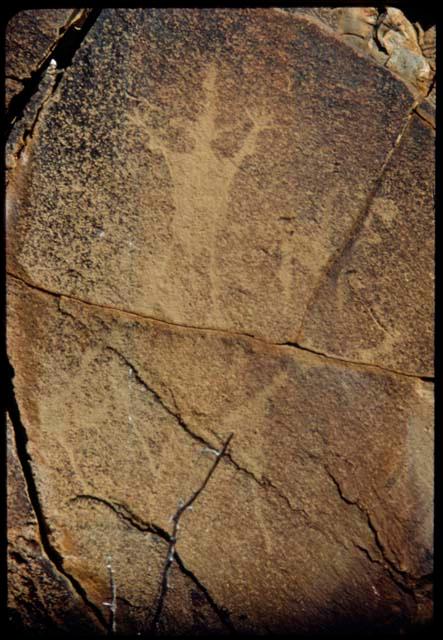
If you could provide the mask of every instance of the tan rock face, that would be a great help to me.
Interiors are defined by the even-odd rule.
[[[331,267],[308,311],[298,341],[303,346],[351,360],[374,362],[387,367],[424,376],[433,376],[434,222],[434,133],[430,126],[415,115],[404,133],[368,208],[368,212],[362,227]],[[330,323],[328,332],[323,331],[326,323]]]
[[[27,149],[22,162],[33,169],[17,173],[18,193],[11,205],[11,217],[15,219],[10,242],[11,268],[41,286],[100,304],[118,307],[178,324],[228,329],[259,336],[275,343],[295,340],[312,290],[329,260],[340,248],[364,208],[385,159],[406,121],[413,99],[404,86],[307,21],[282,12],[153,10],[148,12],[105,12],[96,27],[99,47],[92,36],[78,53],[74,65],[66,72],[55,100],[48,104],[38,132],[38,143]],[[128,74],[128,68],[144,69],[143,73]],[[333,47],[334,59],[327,57]]]
[[[47,556],[41,543],[38,522],[29,497],[25,480],[16,449],[16,443],[12,425],[8,420],[7,441],[7,449],[8,475],[7,479],[8,547],[8,604],[10,608],[9,622],[11,630],[19,634],[24,628],[31,629],[36,633],[49,634],[59,632],[85,634],[93,628],[95,620],[79,595],[65,577]]]
[[[388,623],[395,611],[382,600],[396,602],[404,617],[414,604],[403,590],[431,571],[432,525],[432,439],[430,430],[432,394],[426,383],[365,367],[352,367],[288,347],[273,347],[253,339],[168,326],[32,291],[13,280],[10,286],[10,342],[18,354],[32,342],[32,354],[15,382],[19,398],[28,390],[21,417],[28,426],[31,458],[39,471],[39,487],[45,517],[51,524],[51,542],[63,554],[65,570],[83,585],[93,602],[107,600],[106,557],[114,557],[119,596],[126,605],[117,619],[122,629],[150,621],[167,546],[159,533],[168,532],[180,499],[186,499],[198,486],[211,463],[211,448],[218,449],[231,431],[235,434],[227,457],[192,512],[186,513],[176,549],[186,571],[199,578],[201,596],[208,607],[205,591],[228,612],[234,628],[318,630],[336,618],[337,625],[365,619],[377,624]]]
[[[18,627],[33,628],[36,612],[25,604],[32,583],[44,599],[57,583],[72,612],[63,624],[70,631],[74,620],[92,632],[171,634],[379,631],[405,631],[430,619],[433,543],[433,395],[432,374],[432,194],[433,128],[415,109],[417,99],[397,76],[354,51],[316,17],[274,9],[112,9],[102,11],[67,68],[41,97],[40,108],[24,111],[20,127],[32,120],[31,134],[17,146],[13,131],[8,148],[8,351],[15,373],[10,400],[11,425],[10,463],[12,611]],[[46,609],[42,626],[59,625],[67,605],[56,599]],[[181,505],[194,494],[197,498],[178,520]],[[226,454],[219,454],[232,433]]]

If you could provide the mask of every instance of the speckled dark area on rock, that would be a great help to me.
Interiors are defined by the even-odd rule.
[[[339,248],[362,211],[387,156],[404,125],[414,100],[404,85],[385,70],[359,56],[315,24],[289,14],[264,10],[157,10],[104,11],[66,72],[25,159],[33,169],[17,173],[17,197],[11,205],[11,215],[20,210],[12,229],[9,254],[12,269],[44,287],[95,302],[115,306],[179,324],[236,330],[281,343],[295,338],[313,287],[328,261]],[[50,242],[39,241],[49,233]]]
[[[21,10],[12,17],[7,26],[5,36],[5,97],[6,107],[8,107],[12,98],[22,90],[25,82],[31,78],[47,55],[72,13],[73,9],[34,9],[32,10]]]
[[[339,13],[327,10],[146,8],[101,10],[67,66],[50,83],[45,75],[9,141],[7,201],[8,353],[14,373],[10,402],[11,428],[8,455],[10,609],[16,628],[45,633],[53,629],[159,635],[312,633],[407,633],[432,620],[433,492],[433,95],[418,97],[416,88],[367,52],[355,50],[337,30]],[[367,21],[374,36],[376,11],[351,14]],[[382,25],[390,45],[389,24],[397,14],[391,12]]]

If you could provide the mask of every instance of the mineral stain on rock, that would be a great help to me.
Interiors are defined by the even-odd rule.
[[[28,55],[19,54],[18,98],[11,97],[11,130],[7,148],[8,353],[14,374],[9,396],[8,464],[10,620],[14,631],[141,635],[405,633],[432,622],[433,517],[433,250],[434,55],[432,26],[413,23],[398,9],[387,8],[203,9],[168,8],[20,12],[8,26],[8,70],[26,33]]]

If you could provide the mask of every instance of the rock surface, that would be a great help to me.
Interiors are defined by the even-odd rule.
[[[9,621],[11,628],[19,637],[22,632],[31,629],[37,635],[51,635],[58,632],[82,634],[89,631],[94,623],[94,619],[70,583],[47,556],[41,541],[38,522],[28,492],[22,468],[16,450],[16,444],[12,424],[8,421],[7,437],[8,487],[7,498],[8,520],[8,553],[9,587],[8,599],[9,611]]]
[[[305,347],[350,360],[373,362],[384,366],[413,374],[432,377],[434,368],[433,336],[434,284],[434,170],[435,134],[430,125],[414,114],[403,135],[368,206],[368,210],[360,229],[353,235],[339,257],[332,264],[308,310],[298,342]],[[328,333],[323,329],[329,324]]]
[[[22,420],[27,425],[30,455],[39,473],[39,487],[46,520],[51,523],[51,542],[63,557],[65,570],[83,585],[92,601],[99,603],[107,598],[106,557],[114,557],[119,594],[126,606],[118,625],[126,631],[133,618],[148,621],[153,610],[166,550],[165,540],[155,532],[168,532],[180,499],[185,499],[198,487],[211,461],[210,449],[218,449],[230,432],[236,433],[227,458],[193,511],[186,515],[177,548],[185,569],[195,575],[214,601],[225,608],[235,629],[320,630],[335,618],[337,625],[366,620],[380,627],[414,611],[415,603],[407,591],[431,572],[432,526],[432,392],[428,383],[366,367],[354,367],[288,347],[275,347],[254,339],[222,333],[185,329],[41,293],[12,280],[10,286],[10,343],[26,365],[17,368],[16,391],[23,401]]]
[[[312,291],[331,257],[339,250],[364,209],[387,156],[407,122],[414,99],[403,84],[310,22],[279,11],[168,11],[132,12],[104,12],[95,25],[96,38],[88,37],[61,81],[55,100],[47,103],[38,130],[38,143],[24,150],[23,164],[32,163],[32,171],[17,172],[17,196],[11,204],[11,217],[15,219],[10,240],[11,268],[32,283],[102,305],[113,306],[182,325],[218,328],[256,335],[275,343],[295,340]]]
[[[70,17],[73,13],[73,9],[38,9],[20,11],[13,16],[7,26],[5,37],[5,94],[6,107],[8,107],[12,98],[23,89],[24,83],[30,79],[47,56],[69,21]]]
[[[404,632],[431,619],[433,554],[433,204],[433,128],[417,107],[417,94],[397,76],[347,45],[335,31],[337,13],[323,26],[323,16],[275,9],[103,9],[68,66],[52,84],[42,78],[38,109],[25,109],[17,125],[32,132],[17,146],[13,131],[8,150],[8,352],[15,372],[9,483],[13,517],[10,536],[11,613],[22,628],[80,627],[95,632],[175,634],[382,631]],[[185,510],[174,542],[174,514],[197,491],[192,510]],[[215,457],[232,432],[226,455]],[[49,593],[42,618],[35,612]]]

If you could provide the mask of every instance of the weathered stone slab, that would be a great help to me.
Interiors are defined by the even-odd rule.
[[[81,598],[73,589],[66,577],[60,573],[44,552],[41,542],[37,519],[29,497],[20,462],[17,456],[14,433],[11,423],[8,420],[7,437],[7,497],[8,551],[8,617],[9,629],[19,637],[32,628],[34,635],[46,636],[57,633],[75,633],[81,635],[94,632],[100,634],[100,629],[95,623],[94,618],[86,608]]]
[[[7,147],[8,353],[15,370],[9,472],[11,613],[18,629],[134,634],[333,633],[404,633],[431,619],[433,554],[433,383],[422,378],[432,377],[433,221],[433,129],[435,87],[419,106],[415,74],[409,89],[397,75],[411,52],[435,72],[435,29],[415,30],[402,12],[372,8],[228,9],[151,8],[92,11],[79,37],[84,38],[69,67],[50,65],[11,132]],[[201,489],[198,497],[176,526],[180,505]],[[225,455],[217,455],[230,434],[234,434]],[[359,39],[359,52],[342,41]],[[377,49],[377,33],[390,51]]]
[[[181,499],[185,500],[199,487],[214,458],[209,448],[219,448],[230,432],[235,433],[229,451],[192,510],[183,516],[176,548],[186,572],[180,571],[178,601],[163,610],[164,627],[167,631],[183,610],[181,632],[193,628],[197,599],[207,607],[202,627],[263,632],[339,630],[366,627],[396,631],[429,614],[429,599],[423,590],[432,567],[432,385],[410,377],[392,374],[373,367],[353,366],[302,351],[228,333],[186,329],[37,292],[11,278],[9,289],[9,343],[22,419],[29,436],[29,452],[43,511],[51,527],[51,542],[63,558],[63,567],[80,582],[91,600],[107,614],[102,602],[109,598],[105,558],[113,557],[123,611],[116,618],[123,629],[145,629],[152,622],[172,518]]]
[[[362,211],[384,163],[408,117],[415,99],[403,83],[383,68],[358,54],[309,18],[272,9],[207,10],[193,9],[104,10],[61,80],[53,100],[46,103],[10,183],[9,269],[39,286],[101,304],[117,307],[183,325],[221,328],[256,335],[273,342],[293,341],[298,332],[308,301],[328,261],[339,250]]]
[[[303,328],[297,342],[303,346],[346,359],[377,363],[382,366],[421,376],[433,376],[434,343],[434,175],[435,134],[433,129],[418,116],[414,116],[403,136],[370,203],[367,216],[361,229],[351,240],[343,253],[328,272],[306,315]]]
[[[6,106],[8,106],[12,97],[18,93],[23,87],[23,82],[29,79],[45,58],[60,35],[64,26],[68,23],[69,18],[74,9],[53,9],[36,9],[20,11],[13,16],[8,23],[5,35],[5,66],[6,88]]]
[[[417,113],[427,122],[433,127],[435,128],[436,124],[435,120],[436,106],[436,87],[435,83],[433,88],[429,94],[426,99],[419,104],[416,109]]]

